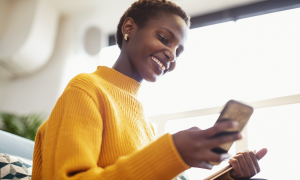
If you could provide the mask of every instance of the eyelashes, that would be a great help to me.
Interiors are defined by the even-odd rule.
[[[166,39],[163,35],[159,34],[158,33],[158,38],[162,43],[167,44],[168,44],[168,42],[167,37]]]
[[[164,44],[167,45],[168,43],[168,39],[162,35],[160,34],[157,35],[159,40]],[[180,56],[179,55],[179,54],[176,50],[176,57]]]

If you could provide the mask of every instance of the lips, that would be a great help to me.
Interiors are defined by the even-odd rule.
[[[158,65],[163,72],[166,68],[161,61],[156,58],[157,57],[151,56],[151,58],[157,65],[158,63]]]

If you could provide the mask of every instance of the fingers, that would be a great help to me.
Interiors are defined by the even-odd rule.
[[[257,174],[256,168],[254,164],[253,160],[250,154],[250,151],[245,151],[243,155],[247,163],[249,168],[248,168],[250,172],[250,175],[253,176],[256,174]],[[256,158],[255,159],[256,161]]]
[[[240,165],[242,172],[244,175],[244,177],[251,177],[250,169],[249,168],[245,158],[242,154],[240,154],[236,156],[233,158],[237,159]]]
[[[267,153],[269,151],[265,148],[262,149],[256,153],[256,156],[258,160],[262,159]]]
[[[217,134],[226,130],[227,129],[229,129],[237,126],[238,124],[237,122],[233,121],[225,121],[227,122],[223,122],[215,124],[214,126],[208,129],[201,131],[201,135],[202,134],[206,137],[211,137]]]
[[[233,167],[233,171],[231,173],[233,178],[247,178],[252,177],[261,171],[258,163],[259,158],[261,158],[265,156],[267,152],[267,149],[264,148],[255,154],[251,151],[246,151],[237,153],[237,155],[232,158],[229,162],[232,166]]]
[[[229,164],[232,166],[233,170],[232,172],[231,170],[232,175],[231,173],[231,177],[234,177],[239,178],[244,176],[244,175],[242,171],[239,163],[237,159],[233,158],[232,157],[229,161]]]
[[[237,132],[237,133],[230,134],[228,135],[224,135],[217,137],[207,140],[204,144],[209,148],[212,148],[217,147],[222,144],[235,141],[236,140],[238,140],[242,138],[241,134]]]
[[[255,154],[254,154],[251,150],[249,154],[255,167],[256,171],[256,173],[259,173],[260,171],[260,167],[258,163],[258,160]]]

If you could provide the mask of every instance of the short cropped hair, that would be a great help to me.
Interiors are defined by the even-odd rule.
[[[148,20],[153,18],[157,18],[157,16],[161,13],[168,13],[177,15],[181,17],[185,22],[188,27],[190,27],[190,16],[189,16],[178,6],[174,3],[170,1],[164,0],[138,0],[132,4],[130,8],[127,9],[127,10],[120,19],[117,29],[116,36],[115,34],[116,41],[120,49],[122,49],[123,36],[121,28],[126,18],[131,17],[138,26],[139,28],[143,28]]]

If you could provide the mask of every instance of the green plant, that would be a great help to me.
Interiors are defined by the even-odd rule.
[[[15,114],[7,113],[1,113],[0,111],[0,118],[2,126],[0,128],[2,130],[28,139],[35,140],[35,137],[38,129],[41,125],[43,123],[44,119],[40,114],[33,114],[33,113],[26,115],[20,116]]]

